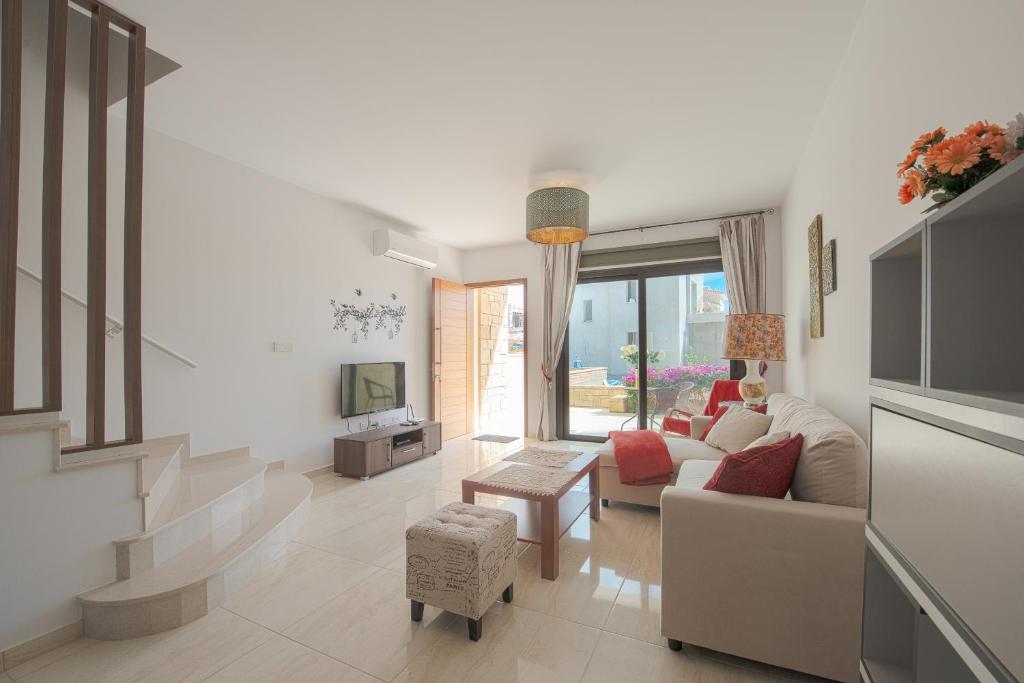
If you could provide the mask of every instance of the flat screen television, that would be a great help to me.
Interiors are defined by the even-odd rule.
[[[405,394],[405,362],[390,362],[386,363],[341,364],[341,415],[347,417],[404,407],[406,403]]]

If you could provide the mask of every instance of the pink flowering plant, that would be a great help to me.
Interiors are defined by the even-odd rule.
[[[647,385],[649,389],[679,387],[686,382],[694,382],[696,388],[705,390],[710,388],[716,379],[727,379],[729,375],[729,368],[727,364],[705,363],[698,363],[667,367],[661,370],[653,367],[647,367]],[[621,379],[624,385],[633,387],[637,386],[638,372],[634,367]]]

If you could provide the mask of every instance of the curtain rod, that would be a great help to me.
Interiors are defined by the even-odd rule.
[[[591,233],[591,237],[595,236],[613,234],[634,231],[643,231],[649,229],[696,223],[731,218],[735,218],[760,214],[767,214],[772,215],[776,212],[774,208],[761,209],[739,213],[684,220],[626,228],[616,229]]]

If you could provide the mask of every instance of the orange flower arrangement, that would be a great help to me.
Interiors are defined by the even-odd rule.
[[[940,126],[930,133],[926,133],[922,135],[912,144],[911,148],[912,152],[918,152],[937,141],[941,140],[946,136],[947,132],[945,128]]]
[[[950,143],[939,153],[934,157],[934,167],[940,174],[961,175],[968,169],[979,163],[981,159],[982,149],[980,138],[969,136],[965,134],[946,141]]]
[[[904,160],[897,165],[897,177],[903,179],[898,194],[899,201],[906,205],[916,198],[924,198],[931,192],[935,204],[925,211],[932,210],[958,196],[987,176],[1024,153],[1024,113],[1019,115],[1004,127],[981,120],[967,126],[961,134],[948,138],[946,128],[939,127],[918,137]]]
[[[906,182],[914,196],[923,196],[925,189],[925,180],[923,175],[918,169],[911,169],[906,175]]]

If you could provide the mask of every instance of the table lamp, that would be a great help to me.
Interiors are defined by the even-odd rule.
[[[750,313],[748,314],[728,314],[723,357],[727,360],[745,360],[747,373],[740,381],[739,388],[740,395],[748,406],[755,406],[765,401],[767,396],[765,379],[758,372],[760,361],[785,361],[784,324],[784,316],[780,314]]]

